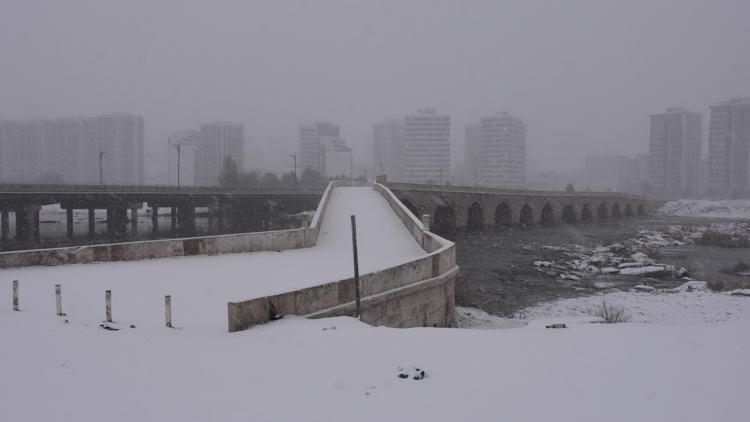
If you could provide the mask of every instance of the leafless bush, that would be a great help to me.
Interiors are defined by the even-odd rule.
[[[605,300],[603,300],[601,306],[595,310],[595,316],[601,318],[603,323],[618,323],[631,321],[630,320],[631,317],[626,311],[623,305],[617,305],[607,304]]]

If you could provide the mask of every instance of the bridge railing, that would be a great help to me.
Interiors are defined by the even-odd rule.
[[[522,196],[546,196],[569,197],[619,197],[633,199],[647,199],[645,196],[616,192],[602,192],[580,191],[571,192],[561,191],[551,191],[520,189],[480,187],[463,186],[443,185],[434,185],[405,183],[387,182],[386,184],[390,189],[435,192],[458,193],[495,194]]]
[[[257,193],[322,194],[325,188],[303,188],[275,187],[232,187],[210,186],[185,186],[163,185],[83,185],[61,184],[0,184],[0,193],[148,193],[201,194],[253,194]]]

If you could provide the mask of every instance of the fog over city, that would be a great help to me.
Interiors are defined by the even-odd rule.
[[[464,126],[497,111],[507,111],[527,124],[528,171],[578,171],[586,154],[638,154],[648,152],[650,115],[678,105],[703,114],[703,131],[707,131],[709,105],[749,93],[750,57],[748,53],[750,1],[416,1],[137,1],[120,2],[75,0],[57,1],[4,0],[0,6],[0,54],[2,58],[0,119],[58,118],[126,111],[145,118],[146,182],[158,183],[166,180],[167,137],[176,129],[195,128],[207,121],[230,121],[245,124],[245,167],[287,172],[292,165],[288,155],[296,151],[298,125],[321,120],[335,122],[353,151],[356,171],[372,170],[372,125],[389,117],[401,117],[426,106],[451,117],[452,164],[464,162]]]

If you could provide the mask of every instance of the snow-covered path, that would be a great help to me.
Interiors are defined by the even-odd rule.
[[[390,208],[385,199],[370,187],[337,187],[333,192],[326,215],[322,223],[318,244],[311,248],[274,252],[263,252],[163,259],[147,261],[87,264],[0,270],[0,289],[9,293],[11,280],[20,281],[21,305],[24,312],[54,313],[54,284],[61,283],[63,290],[63,307],[70,320],[97,322],[104,318],[104,290],[111,289],[113,297],[113,319],[127,325],[146,326],[163,326],[163,301],[166,294],[172,295],[174,325],[187,330],[211,330],[225,333],[227,324],[226,302],[284,292],[298,288],[351,277],[353,272],[351,246],[350,215],[357,215],[361,273],[383,269],[403,263],[425,254]]]

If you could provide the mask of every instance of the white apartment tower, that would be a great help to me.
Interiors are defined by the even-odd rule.
[[[708,185],[709,193],[714,196],[750,197],[750,98],[738,98],[716,104],[711,107],[709,138],[708,168],[709,176]]]
[[[408,183],[433,184],[445,184],[450,182],[450,116],[438,114],[435,109],[420,109],[417,113],[405,116],[403,130],[404,145],[403,150],[403,162],[404,180]]]
[[[401,119],[388,119],[373,126],[373,167],[375,170],[375,174],[381,174],[385,175],[388,181],[397,182],[403,181],[403,127],[404,121]]]
[[[205,186],[217,185],[223,168],[223,162],[229,156],[236,164],[239,172],[244,171],[244,125],[227,122],[217,122],[201,125],[200,136],[200,142],[197,147],[195,153],[194,172],[196,185]]]
[[[521,187],[525,184],[526,162],[526,127],[522,120],[512,117],[508,112],[500,112],[481,119],[480,124],[481,135],[479,185],[490,187]]]
[[[326,150],[326,144],[340,139],[340,127],[327,122],[314,122],[316,123],[300,125],[298,132],[298,149],[297,156],[299,171],[300,173],[307,169],[312,169],[317,171],[322,175],[326,174],[325,162]]]
[[[654,192],[662,194],[696,196],[699,185],[699,165],[701,153],[701,115],[682,108],[675,107],[667,109],[665,113],[655,114],[651,116],[649,147],[649,182]]]

